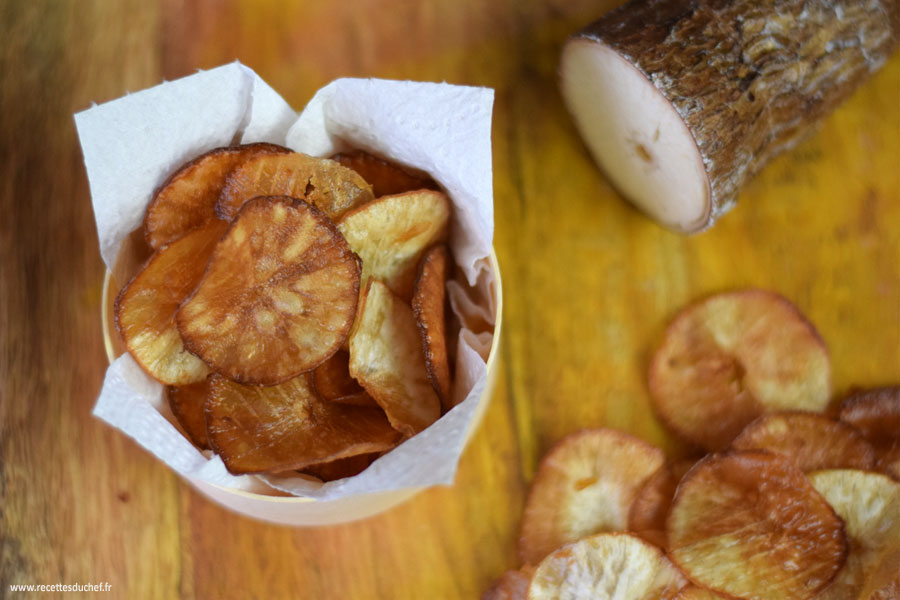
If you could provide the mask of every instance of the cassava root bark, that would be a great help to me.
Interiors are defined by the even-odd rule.
[[[795,144],[816,121],[831,111],[886,61],[900,39],[900,0],[719,0],[633,0],[606,15],[571,38],[563,51],[560,71],[562,92],[589,149],[616,187],[631,201],[665,226],[688,233],[703,230],[734,205],[739,188],[774,156]]]

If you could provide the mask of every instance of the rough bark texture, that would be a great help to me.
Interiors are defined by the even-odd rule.
[[[606,44],[633,64],[671,102],[691,132],[699,148],[709,180],[712,206],[704,228],[733,206],[740,186],[777,154],[795,144],[812,123],[829,112],[852,93],[857,86],[885,63],[900,38],[900,0],[713,0],[633,0],[606,15],[576,35]]]

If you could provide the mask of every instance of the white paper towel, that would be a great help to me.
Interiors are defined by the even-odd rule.
[[[343,148],[360,148],[429,173],[447,192],[455,206],[449,245],[479,303],[468,302],[463,285],[450,290],[454,310],[465,312],[469,306],[493,323],[496,303],[488,257],[493,242],[493,206],[490,133],[493,90],[444,84],[363,79],[338,79],[319,91],[298,118],[288,104],[248,67],[235,63],[160,85],[83,111],[74,115],[87,169],[103,261],[112,269],[125,237],[141,225],[145,208],[158,186],[182,163],[206,151],[233,143],[272,142],[315,156],[327,156]],[[322,499],[334,499],[365,493],[452,483],[470,424],[483,394],[487,379],[486,362],[490,339],[464,328],[459,335],[454,396],[465,399],[430,427],[382,457],[357,477],[322,484],[297,476],[232,476],[218,458],[199,451],[181,435],[162,399],[162,386],[143,372],[127,353],[110,365],[93,414],[127,434],[183,476],[241,490],[262,492],[266,484],[293,494]],[[459,314],[464,325],[470,315]]]

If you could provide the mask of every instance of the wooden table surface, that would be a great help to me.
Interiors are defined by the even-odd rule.
[[[616,0],[474,0],[314,2],[294,1],[4,0],[0,10],[0,424],[0,597],[24,597],[7,591],[10,583],[110,582],[114,598],[477,598],[493,578],[516,564],[515,544],[524,496],[540,455],[558,438],[581,427],[605,425],[630,431],[675,453],[681,450],[650,413],[645,382],[646,362],[668,319],[686,302],[716,291],[745,286],[770,287],[798,303],[830,345],[836,394],[852,386],[900,382],[900,56],[896,56],[800,147],[772,163],[742,194],[738,207],[709,232],[687,238],[665,231],[625,204],[593,166],[562,105],[556,84],[557,57],[565,36],[616,4]],[[491,86],[497,90],[493,134],[497,254],[506,286],[499,383],[483,424],[464,454],[454,487],[429,490],[396,509],[363,522],[319,529],[294,529],[264,524],[231,514],[206,500],[136,444],[90,416],[106,366],[100,328],[102,265],[72,113],[98,102],[235,59],[253,68],[299,110],[318,87],[339,76],[402,78]]]

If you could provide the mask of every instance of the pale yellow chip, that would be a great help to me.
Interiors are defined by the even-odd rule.
[[[883,557],[887,551],[900,542],[900,484],[883,474],[853,469],[835,469],[816,472],[808,475],[812,485],[826,500],[844,522],[850,549],[847,561],[830,585],[817,596],[815,600],[833,600],[856,598],[878,570]]]
[[[519,555],[523,562],[534,564],[561,545],[595,533],[623,530],[627,527],[630,508],[642,484],[664,464],[665,456],[660,449],[640,439],[620,431],[605,428],[583,430],[569,435],[556,444],[542,459],[527,499],[523,516],[519,544]]]
[[[391,292],[386,285],[378,281],[372,281],[364,298],[349,343],[350,373],[383,409],[394,428],[408,435],[418,433],[440,417],[440,402],[428,378],[417,327],[411,308]]]
[[[444,193],[431,190],[421,190],[379,198],[347,213],[337,226],[353,250],[363,261],[362,282],[370,277],[382,281],[405,302],[411,299],[419,262],[426,249],[446,237],[450,213],[450,201]]]
[[[539,564],[530,584],[528,598],[534,600],[657,600],[677,597],[678,591],[687,584],[682,574],[665,556],[659,549],[636,537],[626,534],[599,534],[564,546],[548,556]]]

